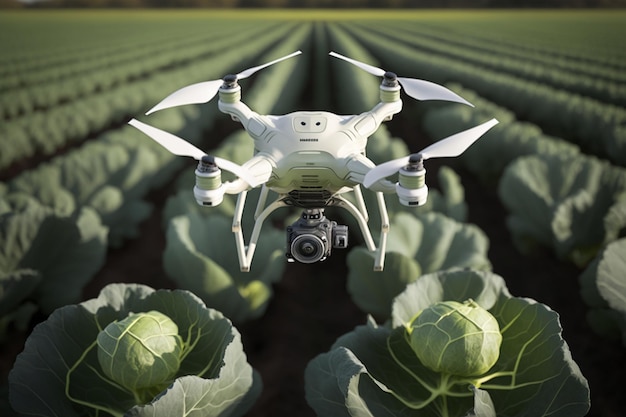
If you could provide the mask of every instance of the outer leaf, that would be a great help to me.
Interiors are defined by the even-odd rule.
[[[464,416],[470,415],[499,416],[584,416],[589,408],[589,389],[586,381],[573,361],[566,344],[560,336],[561,330],[557,314],[547,307],[532,300],[510,297],[501,277],[491,273],[467,270],[426,275],[413,283],[394,301],[392,329],[371,324],[361,326],[337,340],[331,351],[314,359],[306,370],[308,401],[320,416],[331,415]],[[447,300],[464,301],[470,297],[492,313],[498,321],[503,337],[500,356],[494,367],[483,376],[473,377],[450,376],[432,371],[421,364],[410,345],[404,325],[422,309],[435,302]],[[334,355],[340,355],[341,361],[333,361]],[[328,413],[342,408],[345,412]]]
[[[499,186],[500,197],[511,213],[507,223],[520,250],[528,252],[539,246],[547,246],[552,248],[558,256],[569,259],[580,265],[585,265],[603,245],[616,238],[615,232],[605,227],[619,220],[619,212],[615,212],[615,205],[626,188],[626,170],[608,164],[592,158],[579,155],[572,156],[550,155],[536,155],[518,159],[506,169]]]
[[[581,275],[579,279],[581,286],[581,295],[591,309],[587,312],[587,319],[595,331],[602,336],[614,339],[621,338],[626,346],[626,309],[625,305],[626,289],[623,282],[624,260],[626,249],[626,239],[620,239],[607,246],[604,251],[593,260]]]
[[[0,274],[0,317],[9,313],[14,309],[18,307],[20,303],[30,295],[40,282],[41,276],[37,271],[25,269],[14,271],[8,274]]]
[[[61,171],[55,166],[45,164],[35,170],[30,170],[20,174],[17,178],[10,182],[9,191],[16,193],[22,193],[34,198],[43,205],[51,208],[57,213],[63,215],[69,215],[75,211],[77,205],[74,196],[63,185],[61,181]]]
[[[206,308],[199,298],[186,291],[154,290],[146,286],[129,284],[111,284],[103,289],[99,297],[80,304],[60,308],[35,329],[27,341],[24,351],[19,355],[9,377],[11,405],[23,414],[62,416],[78,416],[99,409],[101,414],[121,416],[125,411],[136,405],[133,395],[116,386],[102,376],[94,347],[97,334],[111,321],[124,319],[130,312],[157,310],[171,317],[178,325],[180,334],[193,348],[181,365],[178,376],[193,375],[174,383],[174,389],[162,393],[145,411],[163,414],[181,399],[190,404],[201,404],[208,396],[217,402],[211,406],[223,413],[214,415],[241,415],[258,395],[258,387],[254,388],[252,368],[247,364],[238,333],[220,313]],[[176,398],[176,387],[186,388],[185,398]],[[191,377],[201,379],[200,384],[195,384],[188,390],[188,381]],[[141,407],[131,410],[136,415],[143,415]],[[214,390],[210,394],[204,388]]]
[[[107,229],[103,227],[98,216],[90,209],[84,208],[71,217],[55,214],[52,209],[42,206],[31,199],[23,200],[22,210],[6,213],[2,216],[0,238],[2,245],[0,256],[0,265],[4,271],[8,272],[19,269],[30,269],[38,272],[41,278],[40,284],[33,288],[33,296],[46,314],[60,306],[77,302],[84,285],[103,264],[106,252]]]
[[[476,387],[472,387],[472,391],[474,392],[474,408],[468,413],[466,417],[495,417],[497,416],[494,404],[488,392],[484,390],[477,389]]]
[[[241,321],[259,316],[264,312],[271,295],[271,283],[281,278],[284,265],[282,257],[284,246],[284,235],[276,231],[268,231],[261,235],[252,266],[252,272],[242,273],[239,269],[238,259],[230,222],[227,218],[220,216],[201,217],[198,213],[192,213],[172,219],[167,234],[167,244],[164,255],[164,266],[169,276],[179,283],[180,287],[188,289],[199,295],[208,305],[221,311],[232,320]]]
[[[400,213],[395,216],[390,229],[384,270],[380,272],[373,272],[374,255],[362,248],[354,248],[348,256],[348,264],[350,271],[348,277],[348,289],[354,301],[361,309],[378,317],[389,317],[393,298],[405,289],[407,284],[416,280],[420,275],[440,270],[467,267],[478,269],[490,269],[490,263],[487,257],[488,239],[481,230],[474,226],[459,223],[438,213],[428,213],[418,218],[406,213]]]
[[[626,238],[617,241],[607,246],[604,252],[598,268],[597,284],[599,292],[608,303],[610,307],[625,314],[626,312],[626,282],[624,279],[624,271],[626,271]]]

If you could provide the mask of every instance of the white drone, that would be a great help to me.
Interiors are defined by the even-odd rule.
[[[201,206],[216,206],[222,202],[224,194],[238,194],[232,227],[235,237],[241,271],[249,271],[264,220],[275,210],[282,207],[303,208],[303,217],[287,228],[287,260],[312,263],[326,259],[334,248],[346,248],[348,244],[348,228],[324,217],[325,207],[342,207],[351,213],[357,221],[369,251],[375,254],[374,270],[383,270],[389,221],[383,193],[396,193],[401,203],[407,206],[419,206],[426,202],[428,192],[423,161],[430,158],[458,156],[499,121],[494,119],[436,142],[415,154],[387,162],[377,166],[365,156],[368,137],[374,133],[383,122],[391,120],[402,108],[400,93],[401,85],[408,95],[419,100],[443,100],[472,105],[446,88],[428,81],[398,77],[394,74],[332,52],[331,56],[347,61],[374,75],[384,77],[380,86],[380,102],[371,110],[358,115],[339,115],[322,111],[299,111],[284,115],[259,115],[241,101],[241,89],[237,81],[248,77],[261,69],[302,53],[298,51],[266,64],[248,69],[236,75],[227,75],[222,79],[193,84],[174,92],[145,114],[181,105],[206,103],[219,93],[219,109],[241,123],[254,142],[254,156],[241,166],[227,160],[211,156],[181,138],[133,119],[129,123],[149,136],[175,155],[192,157],[199,161],[196,171],[195,198]],[[381,219],[381,231],[377,248],[368,227],[368,214],[361,190],[361,185],[375,192]],[[255,222],[249,243],[245,245],[241,221],[248,190],[262,186],[255,214]],[[220,167],[238,177],[235,181],[222,182]],[[269,189],[279,194],[276,200],[266,206]],[[346,199],[344,193],[353,192],[356,205]],[[399,173],[397,183],[386,179]]]

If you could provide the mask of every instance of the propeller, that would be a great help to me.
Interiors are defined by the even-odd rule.
[[[204,159],[206,161],[213,162],[220,168],[232,173],[253,187],[257,186],[258,182],[250,172],[241,166],[234,163],[228,160],[217,157],[209,156],[204,152],[195,146],[179,137],[167,132],[141,122],[135,119],[131,119],[128,123],[144,133],[160,144],[174,155],[191,157],[199,161]]]
[[[375,183],[380,180],[396,173],[405,166],[412,160],[424,160],[432,158],[451,157],[459,156],[477,140],[490,129],[499,122],[494,118],[482,124],[461,132],[457,133],[430,145],[418,153],[393,160],[376,166],[365,175],[363,185],[368,188]]]
[[[151,109],[145,114],[148,115],[157,111],[173,107],[190,104],[198,104],[205,103],[211,100],[218,92],[223,83],[223,79],[219,79],[193,84],[182,88],[172,93]],[[234,81],[244,79],[249,77],[258,71],[281,61],[285,60],[302,53],[301,50],[293,53],[265,64],[247,69],[235,75]]]
[[[435,83],[423,80],[411,78],[398,77],[394,74],[384,70],[344,56],[334,52],[330,52],[329,55],[347,61],[373,75],[382,77],[386,75],[396,78],[409,96],[418,100],[441,100],[455,102],[465,104],[474,107],[473,105],[452,91],[442,86]]]

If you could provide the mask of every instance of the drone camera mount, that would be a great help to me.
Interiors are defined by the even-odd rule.
[[[196,183],[194,189],[194,195],[198,204],[204,206],[218,206],[223,200],[223,196],[225,191],[222,184],[221,171],[212,157],[205,155],[201,159],[195,172],[196,178]]]
[[[320,208],[304,209],[301,218],[287,228],[287,249],[286,257],[289,262],[313,263],[324,260],[331,255],[331,248],[337,248],[344,249],[348,247],[348,227],[344,225],[338,225],[337,222],[329,220],[324,216],[324,209]]]

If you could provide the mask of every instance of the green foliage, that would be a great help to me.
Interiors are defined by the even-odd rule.
[[[384,271],[378,272],[373,271],[375,256],[365,248],[358,247],[351,250],[347,261],[349,269],[348,282],[348,289],[354,302],[363,310],[378,317],[389,317],[392,301],[410,283],[427,273],[454,268],[490,269],[491,265],[487,255],[489,241],[485,234],[476,226],[457,222],[439,213],[428,213],[419,217],[406,213],[398,213],[391,220]]]
[[[507,168],[499,184],[499,196],[510,213],[507,224],[519,249],[527,254],[538,247],[550,247],[561,258],[570,260],[581,266],[586,265],[604,245],[618,238],[626,226],[626,216],[620,215],[624,209],[623,195],[626,189],[626,169],[611,166],[594,158],[582,156],[536,155],[518,159]]]
[[[464,130],[483,122],[490,117],[496,117],[499,123],[459,157],[459,161],[473,174],[478,176],[482,181],[488,183],[492,182],[502,174],[507,165],[519,157],[527,155],[543,154],[574,155],[580,152],[579,147],[565,140],[545,134],[537,125],[516,120],[515,114],[479,96],[472,91],[454,84],[448,87],[475,105],[475,108],[456,106],[444,106],[428,110],[423,119],[423,126],[431,137],[445,137],[456,132]]]
[[[250,272],[240,272],[235,242],[231,229],[231,219],[217,214],[205,216],[192,212],[171,219],[166,235],[167,242],[163,261],[166,272],[180,287],[194,292],[208,305],[221,311],[232,320],[238,322],[258,317],[263,314],[272,295],[271,284],[281,279],[284,266],[284,245],[285,237],[283,232],[266,227],[260,237]]]
[[[180,363],[183,358],[184,345],[176,324],[172,319],[160,312],[154,310],[136,314],[132,313],[123,320],[110,323],[97,335],[98,361],[104,374],[113,381],[133,392],[136,398],[143,399],[142,403],[147,402],[168,386],[180,368]],[[145,399],[146,392],[151,394]]]
[[[470,299],[462,303],[455,301],[444,301],[433,304],[419,312],[406,328],[411,347],[421,362],[428,368],[436,372],[468,377],[484,374],[491,369],[498,359],[502,338],[497,320],[487,311]]]
[[[623,343],[626,347],[626,286],[624,279],[626,252],[626,238],[622,238],[607,245],[586,268],[579,278],[581,286],[581,295],[590,308],[587,312],[588,321],[597,333],[610,339],[617,339],[621,337]]]
[[[0,215],[0,315],[3,329],[11,321],[16,320],[25,324],[32,313],[36,310],[35,306],[45,314],[49,314],[56,308],[79,301],[83,287],[103,265],[106,253],[107,231],[94,211],[87,207],[69,216],[57,214],[51,209],[26,196],[14,194],[4,198],[1,203],[11,208]]]
[[[457,270],[426,275],[410,285],[394,300],[392,320],[382,327],[371,321],[339,338],[327,353],[319,355],[310,362],[305,373],[307,401],[319,416],[460,416],[476,415],[485,416],[584,416],[589,409],[589,388],[563,339],[557,313],[546,306],[529,299],[511,297],[502,278],[492,273],[467,270]],[[502,337],[499,356],[492,368],[480,375],[462,376],[430,370],[417,356],[407,335],[407,328],[418,313],[442,302],[463,302],[469,298],[496,318]]]
[[[9,376],[11,405],[16,411],[25,414],[76,416],[176,416],[193,415],[242,416],[256,399],[260,389],[260,380],[246,360],[239,333],[221,313],[208,308],[189,291],[154,290],[146,286],[131,284],[111,284],[103,289],[98,298],[58,309],[30,335],[23,352],[19,355]],[[143,396],[109,378],[100,365],[97,345],[103,342],[99,334],[110,325],[116,327],[141,318],[140,328],[144,326],[143,319],[155,315],[154,311],[158,311],[159,321],[168,323],[169,331],[178,330],[173,337],[181,340],[184,345],[179,368],[171,385],[155,389],[149,399],[144,388]],[[132,373],[132,358],[115,358],[115,372]]]

